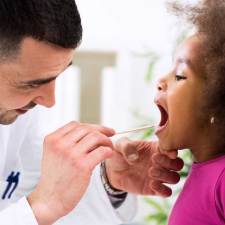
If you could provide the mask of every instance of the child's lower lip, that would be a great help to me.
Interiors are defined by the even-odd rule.
[[[155,131],[155,134],[158,135],[167,127],[168,123],[168,121],[162,126],[158,126]]]

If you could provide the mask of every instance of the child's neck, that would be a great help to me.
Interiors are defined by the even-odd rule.
[[[219,137],[214,131],[209,128],[198,131],[199,134],[195,139],[191,141],[189,148],[191,151],[193,155],[195,163],[196,162],[203,162],[211,160],[216,158],[225,154],[225,151],[224,140],[219,140],[218,137]]]
[[[203,162],[211,160],[216,158],[220,156],[225,154],[225,152],[223,148],[221,150],[221,147],[213,145],[212,143],[208,143],[204,142],[201,144],[199,144],[191,148],[191,151],[194,157],[194,161],[197,162]]]

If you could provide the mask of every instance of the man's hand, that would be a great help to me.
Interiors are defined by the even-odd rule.
[[[53,223],[58,219],[67,214],[76,206],[85,192],[88,186],[92,172],[96,165],[113,155],[113,145],[109,137],[114,135],[114,131],[105,127],[94,125],[83,124],[72,122],[67,125],[54,132],[45,138],[41,174],[40,182],[35,190],[28,198],[28,200],[33,210],[39,225],[48,225]]]
[[[183,161],[177,157],[177,151],[173,151],[168,154],[164,154],[160,153],[157,142],[134,141],[133,142],[126,138],[123,138],[115,144],[116,152],[112,158],[106,160],[106,170],[108,179],[112,187],[121,190],[136,194],[147,195],[157,195],[165,197],[169,197],[172,193],[171,189],[163,184],[166,183],[171,184],[175,184],[179,181],[180,177],[176,171],[182,170],[183,165]]]

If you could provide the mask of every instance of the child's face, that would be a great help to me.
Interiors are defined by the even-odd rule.
[[[199,58],[199,49],[201,41],[200,37],[196,35],[186,40],[178,49],[175,54],[173,66],[171,71],[160,79],[158,85],[158,91],[154,101],[158,106],[161,112],[161,121],[156,133],[159,139],[160,149],[165,150],[181,149],[188,148],[197,147],[198,141],[202,140],[204,132],[200,122],[201,119],[200,114],[201,97],[204,81],[201,77]]]

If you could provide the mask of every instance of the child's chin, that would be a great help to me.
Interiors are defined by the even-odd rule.
[[[165,152],[174,151],[175,149],[179,149],[178,148],[170,143],[169,143],[165,141],[159,140],[159,147],[161,151]]]

